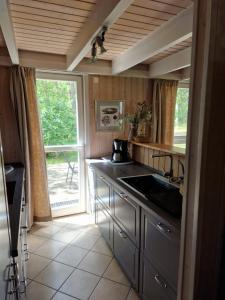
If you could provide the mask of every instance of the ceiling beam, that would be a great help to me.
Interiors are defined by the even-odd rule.
[[[88,74],[95,74],[108,76],[112,76],[112,65],[111,61],[107,60],[97,60],[94,64],[90,63],[90,59],[86,58],[82,59],[82,60],[77,66],[75,70],[70,72],[66,70],[66,56],[64,55],[52,54],[35,52],[33,51],[19,50],[20,63],[22,66],[31,67],[41,70],[50,71],[66,72],[69,74],[81,74],[79,75]],[[130,77],[148,78],[149,74],[148,65],[140,64],[120,74],[119,76]]]
[[[7,0],[0,0],[0,25],[5,41],[7,48],[13,65],[14,64],[19,64],[19,60],[18,49],[17,51],[15,36],[13,28],[12,23],[10,12]]]
[[[193,18],[193,4],[192,6],[184,10],[176,16],[165,23],[161,26],[155,31],[142,40],[137,44],[125,52],[114,59],[112,65],[114,75],[130,68],[135,65],[142,62],[175,45],[191,37],[192,36]]]
[[[188,67],[183,70],[182,71],[182,80],[190,80],[191,74],[191,67]]]
[[[72,71],[87,54],[91,48],[91,44],[93,40],[102,28],[104,26],[110,27],[123,13],[131,4],[134,0],[113,0],[109,1],[103,0],[98,0],[93,11],[85,24],[81,29],[81,30],[68,51],[67,56],[67,70]]]
[[[191,47],[188,47],[174,54],[170,55],[165,58],[151,64],[150,63],[149,70],[149,77],[151,78],[155,78],[160,76],[161,75],[173,72],[190,66],[191,64]]]

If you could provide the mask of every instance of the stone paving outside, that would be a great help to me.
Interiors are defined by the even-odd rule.
[[[68,164],[66,163],[58,163],[56,164],[48,164],[47,166],[48,178],[48,186],[50,199],[50,203],[53,204],[59,202],[65,202],[73,200],[77,200],[75,201],[78,202],[79,196],[79,183],[78,164],[75,168],[75,172],[71,181],[71,171],[70,169],[68,179],[66,182],[68,168]]]

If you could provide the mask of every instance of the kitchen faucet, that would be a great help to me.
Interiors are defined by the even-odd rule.
[[[152,158],[161,157],[170,157],[170,170],[169,172],[165,172],[164,175],[164,177],[173,177],[173,156],[170,154],[154,154],[153,153]]]

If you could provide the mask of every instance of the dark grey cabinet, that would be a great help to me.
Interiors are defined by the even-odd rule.
[[[129,238],[125,231],[117,224],[114,221],[114,254],[117,259],[130,280],[135,288],[137,289],[138,287],[138,274],[139,268],[138,263],[139,255],[139,251],[138,249]]]
[[[144,256],[154,264],[164,277],[168,280],[172,287],[176,290],[177,286],[177,278],[178,272],[179,256],[180,234],[178,230],[169,223],[157,216],[157,217],[152,214],[148,213],[144,210],[142,210],[142,243],[141,250]]]
[[[111,248],[115,257],[130,280],[132,285],[144,300],[176,300],[177,280],[179,257],[180,232],[179,225],[175,227],[174,222],[169,223],[170,218],[163,218],[149,208],[145,209],[135,197],[128,192],[124,192],[124,188],[119,186],[111,179],[107,179],[108,176],[101,175],[95,170],[95,193],[96,223],[99,227],[101,234]]]
[[[140,286],[140,294],[143,300],[176,300],[176,294],[170,286],[166,279],[161,275],[143,255],[141,255]]]
[[[97,174],[96,173],[95,184],[95,194],[98,199],[104,204],[106,208],[110,211],[111,207],[112,207],[111,203],[110,190],[110,185],[104,177],[104,176]]]
[[[138,246],[139,246],[139,235],[140,213],[140,208],[126,193],[122,192],[117,189],[113,189],[114,211],[114,215],[115,219],[119,222],[120,225],[128,235],[133,242]]]
[[[96,223],[99,227],[99,229],[103,237],[110,247],[112,250],[113,248],[113,221],[111,217],[107,212],[107,211],[101,203],[97,200],[96,201],[96,212],[95,216],[96,220]]]

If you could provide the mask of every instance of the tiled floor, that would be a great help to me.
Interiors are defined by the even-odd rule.
[[[94,224],[94,219],[90,215],[84,214],[64,218],[56,219],[51,222],[35,224],[28,235],[28,243],[30,254],[30,258],[27,264],[27,269],[29,281],[26,298],[28,300],[70,300],[74,299],[87,300],[138,300],[139,298],[131,287],[129,282],[116,261],[113,257],[112,253],[105,242],[101,237],[97,227]]]

